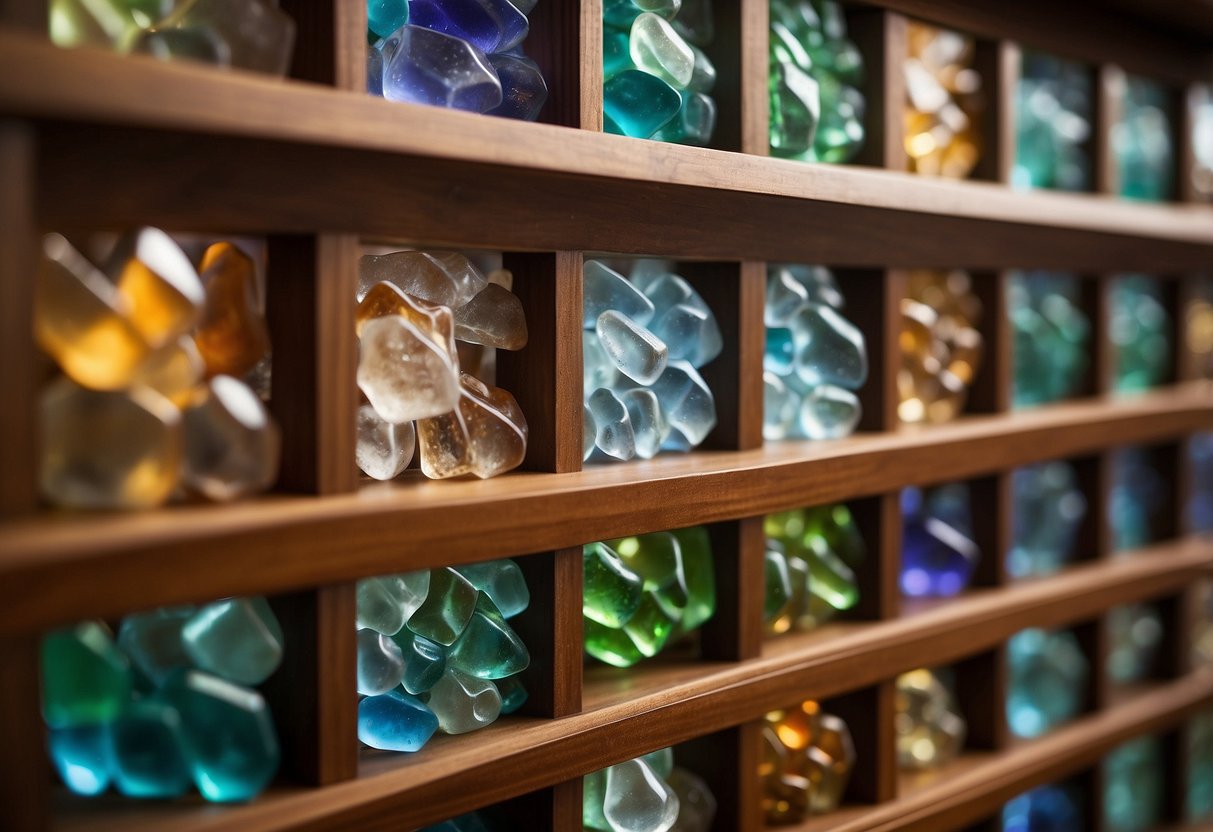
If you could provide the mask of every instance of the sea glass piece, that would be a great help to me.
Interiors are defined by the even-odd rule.
[[[667,747],[641,756],[639,759],[643,761],[656,775],[664,780],[671,774],[674,766],[674,755],[672,747]]]
[[[762,746],[758,773],[763,785],[763,810],[769,824],[801,822],[812,814],[822,814],[836,809],[845,790],[856,761],[854,744],[846,723],[838,717],[823,713],[817,702],[808,700],[795,707],[771,712],[766,715],[760,741]]]
[[[610,457],[621,460],[627,460],[636,455],[636,442],[634,430],[627,408],[613,391],[605,388],[598,388],[586,399],[586,406],[595,423],[595,445],[600,452]]]
[[[472,474],[483,479],[499,475],[515,468],[525,460],[529,430],[525,417],[512,394],[503,389],[486,385],[467,373],[460,376],[457,407],[444,415],[419,420],[417,426],[422,471],[430,478],[444,478]]]
[[[661,79],[677,89],[686,89],[689,85],[694,71],[695,55],[691,48],[665,19],[658,14],[647,12],[637,16],[631,25],[629,45],[631,59],[637,68]]]
[[[665,777],[668,786],[674,791],[679,803],[679,812],[677,820],[670,832],[710,832],[717,810],[717,802],[706,782],[695,773],[680,767],[674,767]]]
[[[583,297],[584,313],[583,324],[586,329],[594,329],[601,314],[613,310],[642,326],[647,325],[654,315],[654,305],[636,286],[616,271],[596,260],[587,260],[583,268]]]
[[[167,399],[144,387],[122,392],[99,392],[79,387],[68,378],[60,378],[43,391],[40,404],[42,448],[39,485],[44,496],[56,505],[93,509],[111,508],[126,509],[152,508],[165,502],[178,484],[182,467],[184,446],[181,414]]]
[[[850,435],[857,426],[862,412],[859,398],[851,391],[831,384],[822,384],[814,387],[803,398],[796,418],[797,434],[809,439],[833,439]]]
[[[643,580],[626,567],[612,550],[602,543],[591,543],[584,547],[584,571],[583,612],[586,617],[608,628],[620,628],[634,615],[642,600],[643,592]]]
[[[454,311],[455,337],[462,341],[508,350],[519,350],[526,346],[528,335],[525,314],[520,300],[510,291],[496,284],[489,284],[466,304]]]
[[[689,43],[695,56],[695,61],[692,75],[688,90],[702,94],[706,100],[712,101],[706,94],[711,92],[717,82],[717,70],[704,51],[693,43]],[[674,26],[686,37],[685,33],[679,25]],[[711,107],[715,110],[714,100]]]
[[[66,374],[83,386],[100,390],[114,390],[128,386],[151,349],[144,337],[129,319],[129,309],[114,285],[60,234],[47,234],[43,240],[43,256],[39,265],[35,290],[34,330],[39,346],[54,358]]]
[[[608,310],[600,315],[596,323],[596,331],[603,350],[618,370],[640,384],[646,385],[651,384],[662,374],[666,367],[668,355],[666,344],[651,332],[625,315],[613,310]]]
[[[682,106],[682,100],[677,90],[656,76],[639,70],[629,69],[618,73],[604,83],[604,113],[622,134],[636,138],[648,138],[675,116]]]
[[[63,783],[74,793],[85,796],[93,796],[105,792],[112,782],[114,763],[108,727],[105,723],[92,723],[68,727],[48,729],[48,747],[50,759]]]
[[[469,675],[484,679],[500,679],[522,671],[530,664],[530,657],[526,646],[507,622],[489,596],[482,591],[475,605],[475,610],[459,638],[451,647],[448,653],[448,665]]]
[[[903,495],[903,511],[906,515],[903,531],[901,585],[903,593],[912,597],[936,596],[943,597],[956,595],[966,588],[981,552],[965,530],[937,516],[926,516],[909,508],[921,497],[911,494]]]
[[[271,0],[185,0],[166,18],[157,24],[157,29],[206,30],[215,32],[226,46],[228,59],[231,66],[279,76],[285,75],[290,65],[295,33],[295,22]]]
[[[193,338],[184,336],[175,341],[167,344],[152,352],[136,371],[132,379],[134,385],[148,387],[166,398],[179,408],[187,407],[193,399],[206,370],[205,364]]]
[[[502,84],[503,96],[501,104],[485,112],[490,115],[529,121],[536,121],[548,95],[548,87],[540,69],[534,61],[522,55],[511,53],[489,55],[489,61]]]
[[[382,695],[368,696],[358,703],[358,738],[364,744],[377,749],[400,752],[414,752],[420,750],[429,740],[438,728],[438,719],[430,709],[416,697],[398,690],[392,690]]]
[[[1077,797],[1071,789],[1055,785],[1046,785],[1017,796],[1004,805],[1002,813],[1002,828],[1008,832],[1068,832],[1082,828],[1082,816]]]
[[[1013,578],[1054,574],[1073,556],[1078,529],[1087,511],[1086,500],[1078,486],[1077,473],[1072,465],[1061,460],[1018,468],[1011,474],[1014,506],[1013,545],[1007,557],[1007,571]]]
[[[643,760],[634,759],[607,768],[603,812],[612,829],[622,832],[667,832],[677,820],[679,811],[678,797],[665,781],[652,770]]]
[[[414,633],[444,646],[453,645],[470,621],[476,608],[479,591],[466,579],[452,568],[430,569],[429,585],[425,600],[411,615],[407,621],[408,628]]]
[[[652,137],[657,140],[694,146],[706,146],[710,143],[717,120],[717,107],[714,99],[703,93],[689,89],[680,91],[681,105],[676,116],[655,132]],[[691,84],[696,83],[693,77]]]
[[[210,380],[205,391],[182,413],[185,454],[183,480],[188,486],[213,500],[230,500],[267,489],[277,477],[280,448],[280,434],[264,405],[256,394],[242,382],[229,376],[219,375]]]
[[[176,708],[181,717],[184,746],[195,784],[205,799],[226,802],[249,800],[265,788],[277,770],[279,759],[278,741],[268,707],[260,694],[200,671],[190,670],[174,675],[161,690],[160,694],[166,702]]]
[[[583,390],[592,391],[601,388],[613,388],[620,377],[613,361],[608,357],[591,325],[591,329],[582,333],[583,375]]]
[[[420,570],[414,572],[369,578],[358,582],[356,588],[357,627],[369,628],[386,635],[393,635],[400,631],[409,617],[421,606],[428,594],[430,582],[430,570]]]
[[[645,12],[655,13],[668,20],[674,18],[679,12],[682,6],[682,0],[603,0],[603,13],[604,21],[608,26],[620,29],[629,29],[636,17]]]
[[[1168,770],[1162,741],[1159,737],[1145,736],[1127,742],[1115,749],[1104,758],[1102,770],[1103,780],[1103,827],[1111,832],[1143,832],[1158,828],[1163,816],[1165,797],[1164,773]]]
[[[926,669],[918,669],[899,675],[896,681],[895,720],[899,764],[903,769],[918,770],[937,768],[956,758],[962,750],[967,731],[967,725],[957,706],[953,692],[936,674]]]
[[[603,804],[605,796],[606,776],[606,769],[602,769],[583,776],[582,801],[582,822],[585,829],[601,832],[611,832],[612,828],[603,814]]]
[[[357,691],[362,696],[379,696],[399,686],[404,676],[405,662],[401,649],[393,639],[368,628],[364,628],[357,631]]]
[[[391,282],[382,281],[371,286],[360,300],[355,317],[355,331],[360,337],[367,322],[383,317],[395,315],[402,317],[416,328],[449,356],[456,356],[455,326],[451,309],[407,294]]]
[[[191,774],[182,753],[181,720],[175,708],[153,700],[143,700],[132,703],[110,726],[110,738],[112,746],[114,782],[118,790],[129,798],[172,798],[183,794],[191,787]]]
[[[1006,706],[1009,727],[1016,736],[1027,738],[1038,737],[1075,716],[1080,710],[1088,673],[1088,663],[1074,635],[1069,632],[1049,632],[1038,629],[1027,629],[1009,639],[1007,647],[1010,683]]]
[[[42,688],[42,709],[44,718],[50,728],[65,728],[111,720],[126,706],[131,695],[132,679],[129,660],[116,646],[101,622],[84,622],[71,629],[59,630],[44,637],[41,648]]]
[[[394,424],[433,417],[448,413],[459,403],[460,389],[458,368],[453,356],[420,329],[400,315],[388,315],[366,321],[362,327],[360,357],[357,373],[358,385],[381,418]]]
[[[61,47],[75,47],[85,45],[121,49],[135,37],[140,27],[128,5],[120,0],[110,0],[106,2],[89,2],[85,0],[53,0],[49,5],[49,32],[52,42]]]
[[[625,406],[632,429],[636,456],[642,459],[649,459],[656,455],[668,436],[669,428],[657,397],[651,390],[636,388],[621,393],[617,397]]]
[[[684,360],[698,369],[719,355],[723,347],[723,338],[714,315],[706,306],[678,303],[662,312],[652,323],[652,333],[668,346],[669,360]]]
[[[608,79],[621,71],[633,68],[630,52],[630,43],[629,32],[616,30],[609,27],[603,27],[603,48],[604,80]]]
[[[480,563],[460,566],[455,569],[475,587],[490,598],[504,619],[512,618],[527,609],[530,599],[530,594],[522,570],[515,561],[508,558]]]
[[[426,638],[418,636],[405,627],[393,637],[402,652],[404,663],[402,686],[408,693],[416,695],[429,691],[442,675],[446,666],[446,651],[444,647]]]
[[[699,294],[684,278],[669,272],[666,265],[653,265],[651,273],[646,277],[641,270],[643,262],[634,269],[633,278],[656,309],[654,317],[662,314],[680,304],[697,309],[707,314],[711,314],[711,310]]]
[[[466,674],[448,665],[442,676],[430,691],[429,706],[438,719],[440,730],[448,734],[466,733],[487,726],[496,720],[501,710],[501,698],[497,689],[491,681]]]
[[[528,32],[528,19],[508,0],[410,0],[409,7],[410,23],[450,35],[473,44],[484,53],[504,52],[520,44]]]
[[[868,369],[866,353],[862,333],[832,307],[810,303],[801,307],[790,322],[795,344],[797,373],[805,384],[833,384],[849,389],[857,389],[866,381]]]
[[[666,645],[668,641],[675,633],[681,619],[680,611],[672,608],[656,592],[646,591],[638,608],[623,627],[623,631],[642,656],[649,657],[657,655]]]
[[[683,361],[670,361],[661,376],[653,383],[652,388],[671,427],[681,433],[693,447],[702,443],[715,426],[717,421],[714,396],[706,383],[690,363]]]
[[[357,440],[355,455],[359,469],[374,479],[383,481],[390,480],[402,473],[413,458],[416,446],[416,435],[413,421],[393,424],[382,419],[371,405],[364,405],[359,408],[357,420]]]
[[[182,627],[182,638],[185,650],[197,668],[242,685],[258,685],[271,675],[281,663],[283,652],[283,635],[275,616],[263,599],[239,599],[233,598],[215,602],[202,607]]]
[[[381,38],[386,38],[406,24],[409,17],[409,0],[368,0],[367,7],[368,29],[375,35]]]
[[[382,255],[363,255],[359,262],[359,282],[358,297],[360,302],[376,284],[387,281],[409,296],[453,309],[459,308],[473,299],[488,283],[488,279],[465,255],[454,252],[401,251]]]
[[[176,670],[189,667],[191,660],[185,648],[182,636],[183,625],[196,613],[196,608],[191,606],[161,608],[153,611],[128,615],[122,621],[118,631],[117,645],[128,656],[136,668],[155,685],[161,684]]]
[[[255,264],[251,258],[231,243],[221,242],[212,245],[205,251],[199,271],[205,291],[204,307],[195,332],[195,339],[210,375],[225,374],[239,377],[248,372],[264,358],[270,347],[268,328],[257,300],[258,295]]]
[[[1165,634],[1161,616],[1156,606],[1146,603],[1136,603],[1114,607],[1107,612],[1110,645],[1106,666],[1107,675],[1114,683],[1123,684],[1142,680],[1148,677],[1158,655]]]
[[[389,100],[483,112],[497,108],[504,100],[501,83],[486,54],[474,44],[461,38],[415,24],[418,17],[416,4],[411,4],[413,23],[404,26],[388,37],[380,47],[384,60],[382,87],[384,97]]]
[[[646,657],[624,629],[607,627],[590,618],[586,618],[583,622],[585,649],[589,655],[612,666],[624,668],[632,666]]]
[[[148,227],[127,235],[119,240],[109,263],[108,271],[114,280],[130,321],[152,347],[159,347],[183,335],[193,327],[204,299],[204,290],[197,273],[180,246],[161,230]]]

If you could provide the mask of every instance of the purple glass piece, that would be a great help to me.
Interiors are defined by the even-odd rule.
[[[500,82],[486,55],[472,44],[458,38],[409,23],[380,44],[384,65],[382,89],[384,97],[390,100],[433,105],[484,113],[502,104],[502,90]]]
[[[486,53],[495,53],[507,50],[521,42],[527,36],[529,25],[526,16],[507,0],[409,0],[409,23],[460,38],[471,43]]]
[[[904,595],[911,597],[945,597],[957,595],[967,587],[980,553],[975,543],[952,527],[933,517],[907,517],[903,528],[901,586]]]
[[[548,89],[539,67],[527,57],[513,54],[493,54],[489,59],[499,78],[503,92],[502,104],[487,113],[493,115],[531,121],[536,120],[548,94]]]

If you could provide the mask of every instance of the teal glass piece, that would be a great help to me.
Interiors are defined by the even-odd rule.
[[[1156,663],[1162,643],[1164,632],[1162,618],[1158,609],[1153,604],[1137,603],[1115,607],[1108,611],[1108,622],[1110,647],[1106,667],[1109,679],[1119,685],[1143,680],[1149,676]]]
[[[404,671],[401,684],[408,693],[418,695],[429,691],[442,676],[446,668],[447,654],[443,646],[426,638],[416,635],[406,628],[392,638],[401,649],[404,662]]]
[[[646,657],[624,629],[608,627],[587,616],[583,621],[585,648],[586,652],[593,657],[612,666],[624,668],[632,666]]]
[[[358,582],[356,589],[357,627],[368,628],[389,636],[397,634],[412,614],[422,605],[429,591],[430,570],[422,570],[411,573],[370,578]]]
[[[633,433],[633,439],[636,456],[642,459],[650,459],[658,453],[669,434],[670,426],[666,420],[659,401],[651,389],[635,388],[619,394],[618,398],[626,408]]]
[[[278,742],[269,710],[260,694],[203,672],[192,670],[177,673],[166,682],[158,695],[168,704],[175,707],[181,718],[184,746],[194,782],[204,798],[217,802],[249,801],[266,787],[277,770],[279,762]]]
[[[1154,541],[1156,523],[1160,511],[1166,503],[1168,485],[1155,466],[1147,449],[1139,447],[1116,448],[1111,457],[1111,487],[1105,516],[1112,530],[1112,550],[1118,552],[1140,548]]]
[[[625,135],[635,138],[648,138],[677,114],[682,105],[682,99],[677,90],[661,79],[640,70],[624,70],[615,75],[603,84],[604,112]]]
[[[1143,737],[1124,744],[1108,754],[1103,763],[1104,784],[1103,797],[1104,828],[1112,832],[1143,832],[1156,828],[1162,819],[1164,796],[1164,773],[1168,768],[1164,761],[1162,745],[1159,739],[1154,737]]]
[[[186,651],[182,636],[183,625],[197,612],[194,606],[183,606],[158,609],[150,612],[129,615],[122,620],[118,630],[117,645],[130,659],[136,668],[154,685],[160,684],[174,671],[191,665],[191,660]]]
[[[630,38],[627,32],[617,30],[604,26],[603,33],[604,67],[604,80],[608,80],[624,70],[635,68],[630,55]]]
[[[420,750],[438,729],[438,719],[430,709],[416,697],[398,690],[393,690],[381,695],[365,697],[358,704],[358,738],[363,744],[376,749],[400,752],[414,752]]]
[[[426,828],[420,832],[492,832],[492,829],[478,812],[472,812]]]
[[[707,96],[713,89],[717,81],[717,71],[714,65],[703,50],[692,44],[691,48],[694,55],[694,64],[691,79],[688,87],[689,91],[701,93],[709,103],[714,114],[716,109],[714,100]],[[706,138],[710,139],[711,129]]]
[[[711,390],[693,366],[688,361],[670,361],[659,378],[653,383],[652,388],[660,403],[669,425],[683,436],[693,447],[702,443],[717,423],[715,400]]]
[[[412,632],[445,646],[453,645],[472,618],[480,592],[467,580],[452,568],[431,569],[428,592],[424,601],[408,619],[407,625]]]
[[[518,676],[510,676],[495,681],[501,700],[501,714],[506,715],[516,712],[524,705],[528,698],[528,692]]]
[[[482,592],[476,604],[474,613],[457,641],[453,644],[448,653],[448,665],[472,676],[484,679],[498,679],[518,673],[525,669],[530,663],[530,656],[525,644],[509,625],[489,596]]]
[[[1014,407],[1024,407],[1058,400],[1077,394],[1089,364],[1090,322],[1081,308],[1080,288],[1077,280],[1070,275],[1041,271],[1014,273],[1008,283],[1007,299],[1013,332],[1013,367],[1012,394]]]
[[[600,345],[617,370],[641,385],[649,385],[655,382],[667,366],[668,354],[666,343],[643,326],[615,310],[607,310],[599,316],[596,323],[596,331]]]
[[[603,454],[612,458],[625,461],[636,456],[636,443],[634,430],[626,406],[613,391],[605,388],[597,388],[587,398],[585,404],[594,420],[596,432],[595,437],[596,448]]]
[[[653,317],[655,309],[653,302],[626,278],[615,270],[596,260],[587,260],[583,268],[583,326],[587,329],[595,329],[600,314],[613,310],[642,325],[646,325]]]
[[[114,782],[118,790],[128,797],[145,798],[172,798],[186,793],[191,786],[191,774],[184,757],[180,718],[175,708],[153,699],[133,703],[110,726],[114,765]]]
[[[368,0],[367,5],[368,28],[373,36],[380,38],[386,38],[398,30],[408,22],[409,6],[407,0]]]
[[[1015,93],[1015,116],[1016,133],[1015,160],[1011,176],[1012,185],[1023,188],[1047,188],[1071,191],[1089,190],[1092,166],[1087,146],[1092,130],[1092,72],[1082,64],[1027,50],[1021,59],[1021,77]]]
[[[768,337],[770,328],[786,327],[796,313],[809,299],[808,289],[792,270],[786,266],[772,265],[768,267],[764,314],[764,321],[768,329]]]
[[[129,660],[115,645],[104,625],[90,620],[70,629],[56,631],[44,637],[41,646],[42,706],[44,720],[52,728],[64,728],[113,720],[131,699],[132,675]]]
[[[625,566],[613,550],[601,543],[592,543],[585,546],[583,552],[583,613],[585,617],[610,628],[621,628],[636,611],[642,600],[643,580]]]
[[[771,326],[766,329],[764,360],[764,370],[771,372],[779,376],[787,376],[795,371],[797,362],[794,337],[791,328],[776,326]]]
[[[85,796],[91,796],[104,793],[112,782],[114,763],[108,727],[105,723],[94,723],[62,728],[51,728],[48,733],[49,756],[61,780],[73,793]]]
[[[196,667],[242,685],[258,685],[270,676],[281,662],[283,651],[283,635],[275,616],[264,599],[242,599],[232,598],[208,604],[197,611],[182,627],[182,639],[186,653]]]
[[[512,618],[526,610],[530,601],[530,594],[522,570],[515,561],[508,558],[480,563],[460,566],[455,569],[479,590],[488,595],[505,619]]]
[[[357,663],[357,691],[362,696],[374,696],[384,694],[400,685],[405,673],[405,660],[400,647],[392,638],[367,628],[357,630],[356,641]]]
[[[679,12],[682,5],[682,0],[603,0],[603,16],[605,25],[618,29],[630,29],[637,16],[647,12],[656,14],[666,19],[673,19]]]
[[[1034,738],[1042,735],[1077,715],[1082,705],[1085,685],[1089,674],[1087,661],[1074,635],[1068,631],[1048,632],[1038,629],[1027,629],[1009,639],[1007,647],[1010,683],[1006,706],[1009,727],[1014,735],[1024,738]]]
[[[1072,465],[1063,461],[1054,461],[1016,469],[1012,476],[1014,514],[1012,547],[1007,556],[1007,572],[1013,578],[1049,575],[1058,572],[1072,557],[1078,529],[1087,511],[1086,500],[1078,486],[1076,471]]]
[[[1158,281],[1143,275],[1131,275],[1118,278],[1113,282],[1110,307],[1109,335],[1113,345],[1114,389],[1118,392],[1131,392],[1144,390],[1167,381],[1170,370],[1172,347],[1170,333],[1173,324],[1162,299],[1162,289]]]
[[[1111,140],[1120,194],[1129,198],[1148,201],[1163,201],[1172,197],[1175,178],[1175,143],[1172,131],[1172,109],[1169,91],[1159,83],[1129,74],[1124,89],[1120,121],[1112,127]]]
[[[866,351],[862,332],[832,307],[810,303],[800,308],[789,324],[793,334],[796,357],[796,372],[806,385],[831,384],[854,390],[859,388],[867,379],[868,367]]]
[[[641,13],[632,23],[629,40],[629,49],[632,62],[637,68],[663,80],[676,89],[683,90],[689,86],[694,71],[695,55],[691,48],[664,18],[654,13]]]
[[[428,705],[438,719],[440,730],[448,734],[460,734],[483,728],[496,720],[501,712],[502,701],[499,693],[492,681],[478,678],[464,673],[448,664],[443,675],[431,690]]]
[[[705,304],[678,303],[664,310],[651,324],[653,335],[668,346],[668,356],[670,360],[684,360],[697,369],[717,358],[723,348],[723,338],[715,317]]]

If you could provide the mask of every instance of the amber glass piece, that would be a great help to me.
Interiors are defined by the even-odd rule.
[[[430,478],[444,478],[472,474],[481,478],[495,476],[517,467],[525,459],[528,428],[525,417],[511,393],[499,388],[489,387],[468,374],[461,375],[459,403],[455,409],[442,416],[417,420],[417,439],[420,450],[422,471]]]
[[[205,253],[201,265],[201,277],[205,292],[203,311],[195,332],[197,346],[205,362],[208,375],[226,374],[239,377],[251,370],[266,354],[270,347],[269,332],[257,301],[256,271],[252,259],[229,242],[220,242],[210,246]]]
[[[204,375],[205,365],[193,339],[188,336],[183,336],[176,341],[159,348],[140,366],[135,376],[134,382],[151,388],[167,398],[179,407],[185,407],[191,402]]]
[[[204,297],[203,289],[193,265],[177,243],[163,231],[155,228],[144,228],[122,238],[116,246],[108,271],[113,277],[125,305],[130,320],[152,347],[158,347],[175,339],[189,331],[197,320]]]
[[[361,336],[363,326],[367,320],[390,315],[400,315],[429,337],[432,342],[445,349],[448,355],[454,358],[457,354],[452,313],[449,308],[408,295],[393,284],[384,281],[373,285],[359,304],[356,315],[356,333]]]

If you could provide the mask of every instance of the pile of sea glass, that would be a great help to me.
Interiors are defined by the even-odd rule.
[[[627,667],[655,654],[695,630],[714,615],[716,603],[714,563],[709,534],[703,525],[585,545],[583,603],[585,651],[593,657],[617,667]]]
[[[1087,502],[1077,483],[1077,475],[1073,466],[1066,461],[1052,461],[1015,469],[1012,476],[1013,502],[1014,506],[1013,543],[1006,560],[1007,572],[1013,579],[1055,574],[1073,556],[1078,528],[1086,514]]]
[[[517,119],[536,120],[549,92],[540,68],[522,50],[529,31],[528,17],[537,0],[367,0],[368,20],[367,82],[369,93],[391,100],[452,108]]]
[[[1112,608],[1108,613],[1108,622],[1110,646],[1106,666],[1108,677],[1114,682],[1123,684],[1139,681],[1149,676],[1161,648],[1164,632],[1161,614],[1155,605],[1147,603],[1133,603]]]
[[[1088,366],[1088,349],[1090,341],[1090,322],[1081,307],[1079,281],[1070,275],[1041,271],[1012,274],[1007,290],[1009,315],[1013,330],[1013,363],[1012,396],[1014,407],[1021,407],[1056,401],[1076,394]]]
[[[1079,797],[1071,787],[1055,785],[1046,785],[1017,796],[1004,805],[1002,813],[1002,832],[1070,832],[1083,828]]]
[[[967,587],[981,553],[973,538],[969,488],[962,484],[950,484],[925,491],[913,487],[902,490],[901,505],[903,524],[900,584],[903,594],[908,597],[947,597],[957,595]]]
[[[1154,538],[1154,523],[1166,500],[1166,483],[1152,462],[1149,450],[1141,447],[1117,448],[1111,455],[1110,489],[1107,508],[1107,520],[1112,530],[1112,546],[1114,553],[1147,546]]]
[[[232,243],[220,242],[207,247],[198,269],[171,236],[151,227],[121,237],[96,266],[60,234],[47,234],[36,286],[35,333],[39,344],[65,373],[46,387],[41,396],[41,491],[54,504],[85,508],[145,508],[160,505],[181,489],[214,500],[229,500],[269,488],[277,476],[280,446],[278,430],[259,397],[241,377],[256,379],[268,372],[269,336],[258,301],[255,262]]]
[[[165,799],[183,795],[194,785],[207,801],[247,801],[265,789],[279,765],[278,740],[267,704],[254,688],[277,670],[284,652],[283,631],[264,598],[228,598],[199,607],[183,606],[130,615],[121,621],[116,644],[104,622],[89,621],[47,635],[42,641],[42,697],[51,759],[63,782],[78,795],[98,795],[113,787],[128,797]]]
[[[147,54],[163,60],[193,60],[282,76],[289,69],[295,34],[295,22],[278,8],[277,0],[107,0],[100,2],[85,0],[52,0],[49,6],[49,31],[52,42],[64,47],[97,46],[123,52]]]
[[[1162,743],[1158,737],[1146,736],[1127,742],[1111,752],[1103,759],[1103,828],[1111,832],[1144,832],[1157,828],[1161,820],[1164,800],[1164,772],[1173,771],[1165,763]]]
[[[583,781],[583,829],[605,832],[706,832],[712,827],[717,807],[716,799],[703,779],[689,770],[675,765],[673,748],[666,748],[586,775]]]
[[[900,340],[901,363],[897,377],[900,402],[898,411],[901,421],[908,423],[949,421],[960,413],[980,365],[984,341],[977,328],[982,314],[982,304],[972,289],[970,275],[963,271],[916,270],[909,274],[906,297],[902,300]]]
[[[908,42],[909,53],[904,66],[907,99],[904,143],[910,171],[954,178],[965,178],[973,170],[981,153],[980,120],[984,106],[981,77],[974,68],[975,46],[973,39],[959,33],[910,20]]]
[[[1016,89],[1016,154],[1011,176],[1012,185],[1023,188],[1048,188],[1071,191],[1083,191],[1090,187],[1092,163],[1086,145],[1091,133],[1092,75],[1090,68],[1075,62],[1028,50],[1023,54],[1021,79]]]
[[[1171,316],[1163,302],[1162,289],[1158,281],[1144,275],[1131,275],[1116,279],[1111,286],[1109,333],[1114,352],[1113,363],[1115,370],[1114,389],[1119,392],[1144,390],[1164,382],[1169,375],[1172,352],[1171,334],[1172,326]]]
[[[847,436],[856,428],[862,409],[855,392],[866,380],[869,369],[863,333],[841,314],[844,300],[832,273],[825,267],[773,265],[768,268],[765,310],[766,342],[764,357],[764,439],[771,440],[790,438],[825,439]]]
[[[967,732],[967,724],[958,707],[952,686],[944,681],[944,677],[925,668],[920,668],[897,676],[896,684],[894,727],[896,732],[899,767],[905,770],[925,770],[937,768],[955,759],[963,748]]]
[[[1042,735],[1078,714],[1083,704],[1088,673],[1088,663],[1073,633],[1066,631],[1049,632],[1039,629],[1026,629],[1008,639],[1009,690],[1006,704],[1008,724],[1013,734],[1023,738],[1034,738]]]
[[[759,774],[763,789],[762,806],[767,824],[778,825],[801,823],[809,816],[827,813],[837,808],[846,790],[857,756],[849,729],[840,717],[823,712],[818,701],[808,700],[796,706],[767,713],[761,733],[761,752]]]
[[[769,633],[784,633],[792,629],[810,630],[831,619],[839,612],[853,608],[860,600],[856,572],[866,555],[864,541],[847,506],[840,504],[767,515],[763,522],[766,536],[764,618]]]
[[[389,480],[399,475],[408,465],[419,445],[421,470],[428,477],[441,479],[469,474],[485,479],[516,468],[525,459],[528,434],[527,420],[511,393],[483,382],[473,374],[481,371],[481,347],[520,350],[528,339],[524,308],[512,291],[512,273],[501,268],[486,275],[463,254],[402,251],[382,255],[364,255],[360,262],[356,329],[361,347],[356,382],[369,402],[358,411],[357,465],[374,479]]]
[[[1117,170],[1119,193],[1128,198],[1152,201],[1163,201],[1172,196],[1175,173],[1175,155],[1171,121],[1171,108],[1168,101],[1169,91],[1159,83],[1130,74],[1126,81],[1121,107],[1121,120],[1111,128],[1111,142]]]
[[[864,69],[863,58],[857,46],[848,36],[845,15],[840,4],[831,0],[772,0],[770,6],[770,64],[769,77],[771,154],[778,157],[839,163],[848,162],[861,149],[865,136],[864,123],[865,99],[857,87],[863,80]]]
[[[529,650],[507,621],[526,610],[531,596],[518,564],[507,559],[449,568],[441,568],[366,579],[357,584],[357,639],[358,693],[364,697],[358,704],[358,735],[361,742],[376,749],[413,752],[421,749],[436,731],[456,735],[480,729],[521,707],[528,695],[517,675],[529,666]]]
[[[1189,820],[1199,820],[1213,816],[1213,711],[1205,711],[1196,715],[1188,722],[1186,732],[1187,772],[1188,782],[1186,798],[1186,815]]]
[[[717,104],[709,94],[716,83],[717,71],[703,50],[711,44],[714,34],[712,0],[603,0],[604,75],[603,102],[605,132],[683,144],[705,146],[710,143],[717,119]]]
[[[583,459],[608,460],[650,459],[662,450],[688,451],[703,442],[717,422],[714,395],[697,370],[715,358],[723,347],[722,335],[711,309],[686,280],[670,271],[663,261],[638,261],[632,268],[630,280],[601,261],[589,260],[584,267],[583,359],[584,363]]]

